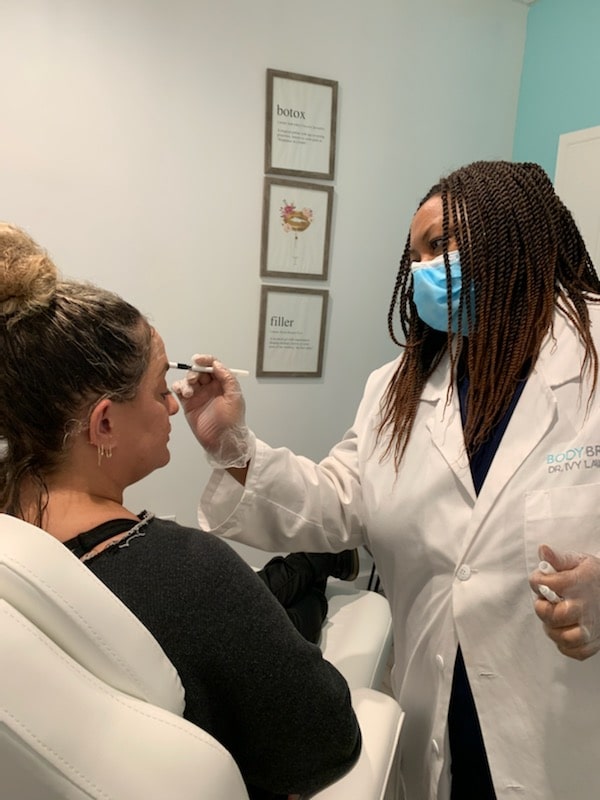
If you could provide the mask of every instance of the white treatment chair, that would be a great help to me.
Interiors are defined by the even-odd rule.
[[[243,780],[230,754],[206,732],[183,719],[184,695],[178,675],[152,635],[102,583],[58,541],[36,527],[0,513],[0,774],[1,796],[11,800],[133,800],[138,797],[147,800],[248,800]],[[351,693],[363,735],[363,749],[358,763],[344,778],[314,796],[320,800],[382,800],[404,715],[393,698],[371,689],[354,685]],[[352,593],[348,590],[332,597],[332,613],[323,633],[325,653],[331,647],[341,659],[340,670],[354,681],[366,674],[377,680],[381,653],[370,659],[364,658],[359,643],[351,643],[352,630],[339,642],[335,622],[346,625],[352,614]]]
[[[387,599],[375,592],[357,589],[350,583],[330,578],[327,583],[328,614],[322,630],[319,644],[324,655],[344,676],[350,688],[380,688],[391,650],[392,638],[392,626],[390,606]]]

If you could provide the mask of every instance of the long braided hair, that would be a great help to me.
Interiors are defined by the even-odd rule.
[[[418,206],[439,195],[443,206],[442,241],[449,287],[448,242],[453,234],[459,251],[462,270],[462,286],[457,329],[461,330],[466,319],[467,339],[451,333],[450,288],[448,299],[448,334],[434,330],[418,317],[413,298],[409,236],[402,256],[388,314],[388,329],[392,340],[406,351],[383,397],[378,435],[387,439],[384,457],[392,455],[397,470],[409,440],[423,388],[445,354],[449,354],[451,379],[447,390],[449,399],[460,359],[469,376],[464,441],[469,457],[489,438],[493,428],[508,408],[519,380],[523,380],[534,364],[546,335],[553,330],[554,307],[560,307],[576,328],[585,351],[580,374],[591,372],[593,394],[598,379],[598,355],[592,339],[586,302],[600,302],[600,281],[573,217],[557,195],[546,173],[538,164],[480,160],[455,171],[435,184]],[[396,305],[405,342],[399,341],[394,332]],[[475,301],[473,314],[472,287]]]

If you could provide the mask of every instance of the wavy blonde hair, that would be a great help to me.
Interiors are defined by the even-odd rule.
[[[152,328],[138,310],[117,295],[87,283],[60,279],[58,270],[49,255],[24,231],[12,225],[0,223],[0,401],[0,437],[5,441],[0,453],[0,509],[16,516],[23,516],[21,498],[24,482],[36,488],[37,512],[33,522],[40,524],[47,497],[46,477],[68,457],[70,434],[85,425],[90,408],[102,396],[125,402],[134,398],[149,362]]]

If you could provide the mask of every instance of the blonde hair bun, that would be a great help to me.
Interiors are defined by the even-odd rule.
[[[54,295],[59,277],[57,268],[46,252],[23,230],[11,224],[0,222],[0,316],[5,318],[8,323],[28,314],[34,313],[48,306]]]

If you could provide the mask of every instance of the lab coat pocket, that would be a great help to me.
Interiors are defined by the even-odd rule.
[[[600,550],[600,484],[584,484],[554,489],[533,491],[526,494],[525,499],[524,539],[526,564],[528,574],[537,568],[539,561],[538,549],[540,544],[547,544],[559,551],[586,553],[597,555]]]

